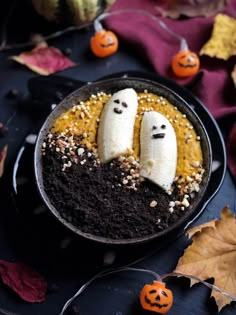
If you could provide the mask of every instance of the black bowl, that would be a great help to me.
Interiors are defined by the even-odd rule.
[[[39,132],[35,148],[34,159],[34,166],[37,186],[40,194],[45,204],[54,216],[66,227],[78,235],[90,240],[106,244],[137,244],[142,243],[156,239],[166,237],[173,233],[185,223],[193,214],[196,210],[203,197],[210,179],[212,160],[211,145],[206,131],[203,124],[200,119],[188,103],[183,98],[166,86],[150,80],[128,77],[130,78],[118,78],[99,81],[84,86],[75,91],[67,97],[60,103],[56,107],[47,118]],[[74,103],[87,100],[91,94],[95,94],[99,92],[114,93],[120,90],[128,87],[133,88],[138,92],[147,89],[148,91],[166,98],[184,114],[186,115],[201,139],[201,146],[203,154],[204,167],[205,171],[203,179],[200,186],[200,190],[188,209],[184,215],[176,222],[164,230],[153,234],[138,238],[130,239],[112,239],[98,236],[83,232],[63,218],[60,213],[52,204],[44,189],[42,170],[42,158],[41,151],[42,145],[46,136],[56,119],[63,113],[73,106]]]

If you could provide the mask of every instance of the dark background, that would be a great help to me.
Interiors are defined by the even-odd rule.
[[[8,142],[9,147],[4,177],[0,181],[0,259],[11,261],[19,261],[27,263],[44,275],[49,284],[49,290],[44,303],[30,304],[22,301],[10,290],[0,283],[0,308],[24,315],[57,315],[67,299],[72,296],[81,285],[104,267],[103,260],[106,253],[110,253],[113,249],[86,243],[76,239],[55,222],[46,212],[34,218],[30,212],[34,189],[29,188],[28,195],[22,203],[25,208],[17,211],[14,202],[12,186],[13,167],[19,150],[24,142],[25,137],[30,133],[35,132],[45,117],[45,113],[40,106],[32,100],[27,88],[28,80],[37,76],[28,69],[9,60],[8,57],[31,47],[26,47],[0,52],[0,122],[6,123],[9,130],[5,137],[0,138],[0,148]],[[93,81],[103,76],[127,70],[153,71],[149,63],[134,54],[134,52],[123,42],[118,53],[106,59],[98,59],[92,55],[89,49],[89,40],[94,31],[92,25],[79,31],[72,32],[51,40],[48,43],[63,50],[70,48],[72,52],[70,58],[79,65],[62,73],[63,75],[85,81]],[[121,315],[146,314],[140,308],[138,301],[138,294],[143,285],[153,279],[149,276],[141,273],[127,272],[98,280],[78,299],[80,315]],[[8,17],[10,4],[14,1],[1,1],[0,10],[2,26],[1,31],[2,38],[6,38],[10,44],[28,41],[30,34],[38,32],[46,35],[65,27],[64,25],[53,25],[45,21],[33,11],[28,1],[15,1],[16,5]],[[122,263],[128,263],[149,254],[147,258],[141,260],[136,266],[143,268],[154,270],[160,274],[164,274],[173,270],[188,243],[186,236],[182,236],[170,243],[156,243],[143,248],[132,247],[127,249],[119,248],[116,252]],[[168,314],[195,314],[200,315],[217,314],[215,303],[210,297],[210,290],[199,284],[189,289],[189,282],[185,279],[171,279],[168,284],[174,292],[175,304]],[[236,208],[235,186],[230,175],[227,170],[222,187],[206,208],[204,212],[194,224],[199,224],[215,218],[219,218],[221,209],[227,204],[235,214]],[[235,306],[228,306],[222,311],[222,315],[231,315],[235,313]],[[13,89],[17,89],[17,96],[9,98],[9,92]],[[31,173],[32,165],[30,161],[25,167]],[[221,122],[220,126],[224,134],[227,127]],[[151,250],[157,251],[150,255]]]

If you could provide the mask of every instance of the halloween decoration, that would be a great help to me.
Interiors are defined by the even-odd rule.
[[[164,283],[159,281],[153,281],[153,283],[151,284],[146,284],[141,291],[140,296],[140,302],[143,308],[144,309],[163,314],[169,311],[169,310],[172,306],[173,302],[173,296],[172,291],[166,288]]]
[[[35,158],[35,168],[38,178],[37,182],[44,201],[58,220],[62,221],[64,225],[76,233],[99,242],[110,243],[136,243],[156,237],[167,232],[171,226],[175,226],[187,214],[193,210],[208,182],[208,176],[211,163],[211,153],[205,133],[201,131],[201,122],[193,117],[188,105],[170,91],[157,83],[143,79],[123,77],[99,81],[82,87],[66,99],[66,106],[62,100],[60,111],[56,108],[46,121],[47,126],[41,129],[42,133],[37,144]],[[178,160],[175,177],[170,193],[149,180],[140,176],[140,129],[143,116],[151,110],[165,115],[175,130],[178,149]],[[158,122],[161,128],[149,132],[150,145],[168,141],[168,126],[163,119]],[[135,90],[138,95],[138,108],[135,114],[135,94]],[[110,110],[106,112],[106,104],[112,99]],[[76,206],[70,207],[65,196],[69,196],[70,201]],[[65,149],[70,147],[70,155],[64,156]],[[113,154],[117,155],[120,149],[120,156],[111,160]],[[170,172],[168,166],[163,172]],[[133,138],[132,144],[126,140]],[[131,122],[135,115],[135,124]],[[68,185],[61,185],[65,180]],[[168,161],[172,165],[175,161]],[[95,204],[98,211],[94,211]],[[90,189],[84,189],[87,185]],[[124,141],[126,146],[122,147]]]
[[[106,57],[115,53],[118,49],[118,41],[117,37],[113,32],[104,30],[103,30],[96,32],[94,36],[91,38],[90,45],[92,52],[98,57]]]
[[[169,311],[172,306],[173,302],[173,295],[171,290],[166,288],[163,279],[170,277],[185,277],[200,282],[209,288],[216,291],[226,297],[232,301],[236,301],[235,297],[225,292],[216,286],[206,282],[195,276],[174,272],[166,274],[161,276],[155,272],[151,270],[137,268],[127,267],[123,267],[119,268],[112,268],[101,272],[97,274],[80,287],[78,291],[66,302],[61,311],[59,315],[64,315],[66,311],[72,302],[93,282],[97,279],[105,277],[105,276],[125,271],[146,273],[153,276],[155,279],[152,284],[146,284],[142,289],[140,293],[140,303],[143,309],[148,310],[154,312],[163,314]]]
[[[181,77],[186,77],[194,75],[199,71],[200,64],[198,56],[194,53],[188,50],[182,50],[174,56],[172,60],[172,69],[176,76]]]
[[[107,0],[103,1],[97,0],[87,0],[83,1],[79,0],[67,0],[63,1],[57,0],[32,0],[32,3],[36,11],[46,19],[51,22],[57,22],[55,23],[66,22],[69,24],[79,25],[90,22],[98,15],[113,4],[116,0]]]
[[[98,155],[102,163],[106,163],[120,156],[127,154],[132,150],[133,144],[133,138],[135,118],[137,111],[138,103],[138,99],[137,94],[134,89],[130,88],[126,88],[117,92],[113,94],[112,98],[108,101],[103,109],[100,120],[99,124],[98,133]]]
[[[150,180],[161,187],[167,192],[169,192],[175,177],[177,164],[177,142],[175,133],[174,129],[168,119],[163,115],[159,113],[154,111],[144,113],[141,126],[140,140],[141,144],[141,151],[140,162],[141,166],[140,175]]]
[[[141,10],[122,9],[108,13],[104,13],[99,16],[94,20],[94,24],[95,34],[92,38],[90,42],[90,46],[92,51],[96,56],[101,57],[105,57],[110,55],[116,52],[118,48],[118,39],[114,39],[115,35],[112,31],[112,37],[109,31],[105,31],[102,26],[101,21],[107,17],[112,16],[117,14],[128,13],[134,13],[146,16],[150,18],[156,22],[166,31],[172,36],[176,38],[180,41],[180,52],[188,52],[188,58],[181,63],[183,69],[178,70],[175,64],[173,67],[173,63],[178,57],[179,53],[173,57],[172,66],[173,71],[177,76],[181,77],[185,77],[193,75],[197,73],[199,69],[200,65],[199,59],[196,54],[191,52],[188,47],[186,40],[184,38],[173,31],[161,20],[155,16],[148,12]],[[106,40],[106,34],[108,35],[109,32],[108,40]]]

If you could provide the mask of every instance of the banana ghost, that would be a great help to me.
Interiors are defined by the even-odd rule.
[[[177,160],[177,144],[175,132],[172,126],[168,120],[161,114],[157,112],[152,111],[144,113],[141,125],[140,136],[140,148],[141,152],[140,157],[140,166],[141,164],[140,175],[146,178],[153,182],[162,188],[167,192],[170,191],[173,182],[175,177],[176,172]]]
[[[137,94],[133,88],[127,88],[114,93],[109,101],[105,105],[101,114],[100,121],[98,129],[98,135],[97,139],[98,147],[98,154],[99,158],[102,163],[106,163],[119,156],[124,155],[128,153],[132,150],[133,142],[133,134],[134,130],[135,118],[137,112],[138,102]]]

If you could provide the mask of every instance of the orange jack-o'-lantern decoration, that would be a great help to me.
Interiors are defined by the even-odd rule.
[[[181,77],[186,77],[191,76],[195,74],[199,71],[200,63],[198,56],[194,53],[188,50],[182,50],[173,57],[172,62],[172,69],[176,76]]]
[[[105,57],[115,53],[117,51],[118,47],[118,41],[117,37],[113,32],[105,30],[101,30],[101,31],[96,32],[94,36],[91,38],[90,45],[92,51],[96,56],[101,57]]]
[[[165,283],[157,281],[153,281],[153,283],[152,284],[148,284],[144,286],[140,294],[140,301],[143,308],[144,309],[163,314],[169,311],[173,303],[173,296],[172,291],[168,289],[165,287]]]

